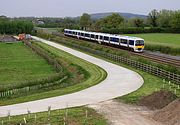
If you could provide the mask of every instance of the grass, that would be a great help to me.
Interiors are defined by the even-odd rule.
[[[148,44],[159,45],[163,46],[167,46],[175,48],[180,48],[180,34],[163,33],[162,33],[149,33],[145,34],[125,34],[129,36],[134,36],[139,37],[145,39],[145,43]]]
[[[9,117],[1,118],[0,119],[1,122],[3,119],[4,125],[21,124],[19,123],[24,124],[24,118],[26,118],[27,124],[30,125],[34,125],[34,124],[38,125],[42,124],[63,125],[64,123],[64,118],[66,118],[66,124],[75,125],[107,125],[107,121],[103,116],[99,114],[94,110],[89,108],[83,107],[78,107],[76,108],[72,108],[68,109],[51,111],[50,116],[49,116],[48,112],[45,112],[27,115],[23,115],[11,117],[10,122],[8,118]],[[67,113],[67,118],[66,115],[66,111]],[[35,118],[35,114],[36,116],[36,121]],[[86,119],[86,115],[87,113],[87,117]]]
[[[47,98],[49,97],[53,97],[58,96],[75,92],[85,89],[91,86],[95,85],[99,83],[106,78],[106,72],[101,68],[93,64],[83,60],[65,52],[55,48],[42,43],[38,43],[39,45],[47,50],[52,52],[61,58],[65,58],[64,59],[69,61],[73,63],[71,64],[75,64],[81,67],[88,72],[90,76],[89,77],[88,79],[80,83],[70,86],[64,88],[56,89],[54,90],[37,93],[25,96],[20,96],[22,97],[8,99],[0,100],[0,105],[6,105],[20,103],[30,101]]]
[[[53,66],[49,65],[46,60],[39,56],[27,47],[25,47],[23,43],[19,42],[21,43],[5,44],[7,43],[0,43],[0,85],[14,84],[19,82],[23,82],[30,81],[37,79],[45,78],[51,75],[56,73],[56,72]]]

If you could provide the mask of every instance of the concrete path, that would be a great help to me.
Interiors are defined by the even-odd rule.
[[[49,105],[53,110],[56,109],[60,109],[68,107],[73,107],[80,106],[97,103],[103,101],[104,101],[118,97],[132,92],[136,90],[142,86],[143,82],[144,82],[142,77],[138,74],[132,71],[114,64],[105,61],[83,53],[66,47],[53,42],[48,41],[37,37],[32,37],[35,39],[42,42],[62,50],[67,52],[73,55],[95,64],[103,68],[108,74],[107,78],[99,84],[81,91],[74,93],[61,96],[44,99],[40,100],[23,103],[5,106],[1,106],[0,109],[0,117],[7,116],[9,110],[12,116],[13,115],[27,114],[27,109],[28,109],[33,113],[38,112],[47,111]]]

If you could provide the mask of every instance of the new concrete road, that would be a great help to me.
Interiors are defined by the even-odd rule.
[[[73,55],[83,59],[99,66],[103,68],[108,74],[107,78],[99,84],[81,91],[61,96],[44,99],[40,100],[23,103],[5,106],[1,106],[0,109],[0,117],[7,116],[9,110],[12,116],[13,115],[27,114],[27,109],[28,109],[33,113],[38,112],[47,111],[49,105],[50,107],[51,105],[51,109],[60,109],[68,107],[73,107],[80,106],[97,103],[103,101],[104,101],[115,98],[120,96],[125,95],[134,91],[141,87],[143,84],[143,78],[138,74],[137,73],[122,67],[105,61],[83,53],[64,46],[58,44],[53,42],[42,39],[37,37],[33,37],[34,39],[42,42],[59,49],[67,52]]]

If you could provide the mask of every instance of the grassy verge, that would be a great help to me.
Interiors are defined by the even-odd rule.
[[[92,109],[84,107],[78,107],[76,108],[72,108],[68,109],[51,111],[49,116],[49,112],[44,112],[40,113],[23,115],[11,117],[10,121],[8,118],[9,117],[4,118],[0,118],[0,121],[2,121],[3,119],[4,125],[20,124],[25,124],[25,119],[28,125],[34,125],[34,124],[38,125],[43,124],[43,125],[47,124],[58,125],[63,125],[64,123],[64,122],[69,125],[107,125],[107,120],[101,115],[96,112]],[[35,116],[36,114],[36,118],[35,120]]]
[[[14,43],[12,44],[0,43],[0,85],[15,84],[20,82],[24,82],[31,81],[35,79],[42,79],[54,74],[56,74],[56,72],[53,66],[49,65],[46,60],[45,60],[39,56],[31,50],[23,45],[23,43]]]
[[[148,50],[155,51],[159,51],[163,53],[175,55],[180,55],[180,36],[179,34],[163,33],[149,33],[145,34],[126,34],[129,36],[133,36],[140,37],[144,39],[145,39],[146,45],[146,49]]]
[[[74,64],[79,66],[81,67],[89,73],[89,77],[87,80],[83,81],[80,83],[71,85],[64,88],[60,88],[58,89],[57,87],[53,88],[54,87],[50,88],[53,90],[49,91],[50,90],[40,92],[25,96],[20,96],[22,97],[8,99],[0,100],[0,104],[1,106],[4,105],[20,103],[30,101],[47,98],[49,97],[53,97],[58,96],[75,92],[79,91],[97,84],[106,78],[106,72],[101,68],[93,64],[76,57],[65,52],[47,45],[42,43],[38,43],[40,46],[53,53],[59,57],[69,61],[72,62],[72,66]]]
[[[120,100],[124,102],[129,103],[136,104],[139,100],[142,97],[150,94],[161,89],[163,89],[163,83],[164,85],[164,89],[169,90],[169,85],[170,84],[166,83],[164,84],[162,79],[160,79],[160,78],[147,73],[136,69],[129,66],[125,65],[121,63],[118,63],[108,59],[104,58],[100,56],[95,55],[90,53],[85,52],[86,53],[93,56],[100,58],[113,63],[127,68],[136,72],[140,74],[143,78],[144,79],[144,83],[142,87],[136,91],[122,97],[117,98],[117,100]],[[176,88],[176,94],[179,98],[180,96],[180,90],[177,85],[173,84],[174,85],[170,85],[171,87],[170,86],[172,93]],[[68,42],[67,39],[66,42]],[[112,51],[114,51],[113,49]],[[85,51],[81,51],[83,52]]]

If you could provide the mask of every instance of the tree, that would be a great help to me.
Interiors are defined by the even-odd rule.
[[[157,27],[158,25],[157,26],[157,21],[159,14],[157,10],[155,9],[153,10],[149,13],[149,14],[148,18],[149,22],[153,27]]]
[[[132,19],[133,25],[133,26],[138,27],[143,27],[144,25],[144,20],[141,18],[134,18]]]
[[[180,9],[179,11],[175,11],[172,16],[172,18],[170,24],[172,28],[180,29]]]
[[[170,27],[170,22],[172,17],[173,11],[169,10],[161,10],[160,12],[159,10],[159,15],[157,20],[158,26],[163,27]]]
[[[114,13],[113,14],[104,18],[97,21],[96,23],[99,23],[96,25],[99,25],[99,27],[104,28],[102,27],[107,28],[119,28],[122,24],[124,22],[124,18],[119,15],[120,14]]]
[[[85,13],[81,16],[80,20],[80,24],[81,28],[85,30],[89,27],[90,27],[91,22],[91,18],[89,14]]]

